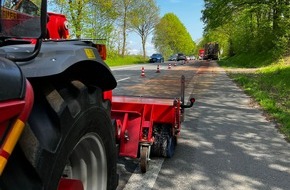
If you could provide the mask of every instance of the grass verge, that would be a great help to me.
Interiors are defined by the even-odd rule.
[[[148,60],[144,60],[144,58],[142,56],[138,55],[128,55],[124,57],[116,55],[114,56],[112,56],[106,59],[108,60],[104,61],[108,64],[108,66],[112,67],[113,66],[120,66],[133,64],[137,64],[144,63],[148,62]]]
[[[219,62],[219,65],[225,68],[229,71],[232,70],[229,68],[241,68],[241,72],[228,72],[229,77],[231,78],[244,89],[244,91],[256,100],[267,114],[269,119],[273,121],[277,124],[278,129],[283,133],[288,141],[290,140],[290,82],[289,78],[290,74],[290,63],[289,58],[282,59],[278,61],[274,61],[271,55],[266,53],[261,53],[260,55],[254,54],[246,54],[233,57]],[[252,73],[243,72],[243,68],[254,68],[259,68],[256,72]]]

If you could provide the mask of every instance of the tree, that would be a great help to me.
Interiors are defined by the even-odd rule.
[[[117,17],[117,14],[115,9],[114,2],[111,0],[95,0],[90,2],[90,9],[88,10],[90,13],[87,20],[84,24],[84,29],[85,27],[84,34],[85,36],[91,38],[101,38],[109,40],[114,29],[115,28],[114,24]]]
[[[275,54],[281,55],[287,51],[287,44],[290,44],[289,31],[290,30],[289,25],[290,21],[289,19],[290,5],[290,0],[261,0],[257,1],[249,0],[226,0],[222,1],[210,0],[205,0],[205,8],[202,13],[203,13],[202,19],[206,25],[205,30],[205,34],[209,34],[210,32],[219,28],[226,28],[223,26],[230,25],[231,27],[231,34],[228,38],[235,53],[251,52],[270,51],[268,50],[279,52]]]
[[[129,19],[129,24],[130,24],[129,28],[136,32],[141,38],[143,54],[143,57],[146,58],[146,50],[145,45],[148,37],[155,27],[155,26],[159,21],[159,9],[157,5],[156,4],[155,0],[138,0],[136,5],[135,6],[135,7],[130,14]]]
[[[51,0],[51,5],[53,2],[54,11],[65,14],[70,24],[70,36],[78,38],[104,39],[106,40],[108,53],[110,53],[114,47],[113,44],[115,40],[114,35],[115,21],[118,15],[116,11],[115,0],[68,0],[70,1],[62,0]]]
[[[59,6],[54,6],[56,11],[66,15],[66,16],[69,21],[71,28],[72,36],[75,36],[77,38],[85,37],[86,38],[107,38],[110,34],[112,30],[114,22],[117,16],[115,10],[115,8],[113,0],[68,0],[70,1],[62,0],[54,0],[51,2]],[[66,5],[69,4],[69,6]]]
[[[134,9],[137,2],[136,0],[116,0],[114,1],[115,3],[116,11],[118,15],[118,22],[122,29],[122,36],[123,40],[122,49],[121,55],[124,56],[125,54],[126,48],[126,44],[128,25],[128,17],[131,13],[133,9]]]
[[[160,51],[159,52],[165,54],[163,55],[168,56],[171,54],[176,53],[180,53],[180,52],[190,55],[188,54],[193,54],[195,50],[195,44],[187,30],[176,15],[172,13],[167,13],[162,17],[160,21],[156,26],[154,31],[154,35],[152,40],[154,44],[156,49]]]

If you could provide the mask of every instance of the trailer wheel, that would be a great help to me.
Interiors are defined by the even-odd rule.
[[[36,100],[32,115],[29,121],[31,132],[39,142],[37,142],[38,146],[24,145],[24,149],[26,149],[26,155],[36,170],[42,180],[43,184],[45,190],[54,190],[58,188],[59,182],[68,179],[75,179],[82,182],[84,189],[115,189],[117,186],[116,164],[117,156],[115,144],[115,136],[108,110],[110,109],[109,104],[102,101],[102,91],[96,87],[88,87],[79,81],[73,81],[66,83],[62,81],[61,84],[54,83],[49,87],[45,84],[43,90],[38,89],[36,92],[42,91],[45,96],[36,94]],[[28,135],[27,139],[32,137]]]
[[[140,152],[141,150],[140,155],[140,168],[142,173],[146,173],[147,169],[148,171],[149,165],[149,148],[146,146],[142,146]]]
[[[169,158],[170,158],[174,155],[175,147],[174,137],[172,136],[168,136],[167,140],[167,144],[166,157]]]

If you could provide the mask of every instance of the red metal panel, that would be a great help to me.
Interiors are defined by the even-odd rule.
[[[84,190],[83,186],[82,181],[73,179],[61,178],[59,182],[58,189],[56,190]]]
[[[11,101],[1,102],[0,107],[0,113],[1,117],[0,118],[0,122],[2,122],[16,116],[20,114],[24,107],[25,103],[25,101],[21,100],[14,100],[16,101]]]
[[[173,105],[173,99],[161,98],[155,98],[143,97],[125,96],[113,96],[113,100],[111,100],[115,103],[127,103],[148,104],[152,104],[157,105],[155,104],[164,105],[169,105],[167,106]]]
[[[170,106],[157,105],[155,107],[154,105],[154,110],[152,120],[159,123],[173,123],[174,121],[174,116],[175,118],[174,111],[174,107],[172,106],[168,107]]]
[[[174,123],[175,119],[175,106],[173,106],[173,100],[170,100],[170,104],[169,105],[169,101],[164,101],[167,103],[165,104],[161,104],[149,102],[145,102],[144,100],[146,99],[142,98],[143,103],[139,102],[114,102],[114,96],[113,98],[112,109],[114,110],[131,111],[135,111],[144,114],[145,120],[152,120],[153,122],[162,123]],[[148,110],[144,110],[145,106],[146,104]],[[149,109],[149,105],[153,106],[153,107]],[[153,115],[151,117],[150,113],[151,114]],[[161,101],[158,102],[161,103]]]
[[[138,112],[124,112],[116,111],[112,110],[112,118],[122,121],[120,122],[122,123],[120,137],[119,142],[120,140],[120,144],[119,149],[120,147],[119,154],[121,156],[126,156],[130,157],[137,158],[139,145],[139,138],[141,119],[141,114],[138,114]],[[125,137],[128,136],[128,138]]]
[[[119,156],[127,156],[135,158],[138,156],[138,148],[140,142],[151,143],[154,141],[153,136],[153,125],[158,123],[159,124],[169,124],[173,127],[180,128],[180,123],[179,118],[175,118],[180,116],[180,103],[174,103],[174,99],[149,98],[145,97],[119,96],[112,96],[112,118],[116,119],[117,123],[121,123],[120,135],[119,139],[120,143],[120,149]],[[125,139],[127,135],[129,138]]]

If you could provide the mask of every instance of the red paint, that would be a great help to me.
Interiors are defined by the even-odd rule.
[[[112,101],[112,110],[111,114],[112,118],[117,120],[120,124],[120,135],[118,135],[118,139],[120,142],[120,150],[119,155],[137,158],[138,154],[139,143],[148,143],[150,144],[154,142],[153,133],[153,126],[155,123],[162,124],[169,124],[173,127],[180,128],[180,103],[179,99],[174,105],[174,100],[170,99],[152,98],[137,97],[123,96],[113,96]],[[144,130],[148,131],[148,135],[145,137],[143,133]],[[129,140],[125,138],[128,134]]]
[[[0,149],[0,156],[5,158],[7,161],[10,155],[9,153],[2,149]]]
[[[47,24],[48,34],[48,38],[51,39],[65,39],[69,38],[68,22],[65,15],[57,13],[48,12],[49,20]]]
[[[82,182],[79,180],[71,179],[61,178],[59,182],[58,190],[84,190]]]

